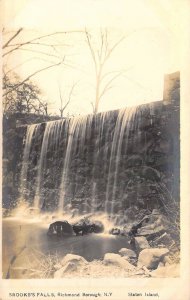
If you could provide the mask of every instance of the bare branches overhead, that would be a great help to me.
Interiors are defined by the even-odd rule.
[[[12,75],[14,79],[14,83],[8,84],[4,84],[4,91],[3,95],[4,103],[9,106],[7,102],[11,99],[11,103],[17,103],[17,98],[13,99],[14,97],[18,98],[18,94],[22,88],[25,88],[28,83],[32,78],[38,74],[43,72],[49,69],[57,67],[61,65],[66,65],[65,59],[65,55],[61,55],[56,47],[65,46],[67,47],[70,46],[62,41],[59,42],[53,41],[49,38],[54,36],[63,35],[65,36],[68,32],[65,31],[55,32],[38,36],[34,38],[26,39],[26,35],[21,35],[23,32],[23,28],[19,28],[16,32],[12,33],[9,32],[7,36],[4,30],[4,35],[7,39],[3,46],[3,58],[8,57],[13,54],[19,51],[23,51],[31,53],[35,53],[38,57],[31,57],[16,65],[11,68],[7,67],[5,62],[3,67],[4,75],[4,83],[7,82],[8,75],[11,81]],[[15,77],[12,72],[26,63],[36,59],[46,63],[40,67],[36,63],[33,71],[23,79],[20,78],[15,81]],[[63,107],[63,102],[61,99],[61,110],[63,114],[63,112],[69,104],[76,84],[73,84],[70,91],[66,102]],[[47,102],[45,106],[40,100],[38,102],[40,107],[47,112]],[[82,31],[69,31],[69,33],[79,33]],[[36,107],[31,103],[30,101],[30,107]],[[66,66],[70,66],[69,62]],[[61,96],[61,90],[60,92],[60,98]]]
[[[93,39],[88,30],[85,28],[86,39],[87,43],[93,62],[95,69],[95,73],[96,77],[95,80],[96,88],[96,92],[94,104],[91,101],[91,104],[93,108],[93,112],[96,113],[98,112],[99,104],[101,99],[108,90],[112,88],[111,84],[115,79],[121,75],[122,71],[116,72],[117,74],[108,79],[105,83],[105,80],[106,76],[110,76],[113,72],[109,72],[105,73],[105,66],[110,57],[113,52],[120,44],[125,38],[126,37],[122,37],[115,42],[110,45],[110,43],[108,40],[109,34],[107,29],[101,30],[99,35],[100,43],[98,46],[93,43]]]
[[[63,58],[63,61],[59,62],[54,64],[40,69],[36,71],[28,76],[23,80],[14,86],[14,89],[18,89],[16,88],[18,87],[30,79],[37,74],[48,69],[58,66],[63,63],[64,60]],[[3,95],[4,96],[5,96],[11,92],[11,90],[6,91]]]
[[[69,76],[62,74],[67,82],[71,77],[81,81],[81,76],[88,85],[90,69],[92,66],[95,76],[95,93],[94,97],[89,96],[94,113],[98,112],[100,102],[105,95],[114,86],[114,82],[123,74],[124,70],[120,70],[117,65],[113,66],[112,54],[117,55],[117,49],[126,37],[113,36],[107,29],[100,29],[97,36],[97,31],[91,33],[86,27],[84,30],[60,31],[38,35],[34,32],[28,35],[22,28],[13,33],[9,32],[8,35],[4,31],[4,37],[8,40],[3,44],[4,70],[4,76],[10,74],[20,68],[19,73],[22,74],[20,81],[9,89],[4,91],[3,97],[5,97],[15,89],[16,90],[25,83],[39,74],[39,83],[43,78],[41,73],[60,66],[57,76],[63,73],[63,70],[68,72]],[[59,91],[58,98],[60,98],[60,105],[57,109],[62,116],[65,110],[71,102],[76,85],[75,83],[68,92],[67,84],[63,87],[66,92],[66,97],[62,95],[60,86]],[[82,61],[85,51],[90,52],[90,59],[87,61],[89,65],[84,66]],[[86,46],[89,47],[85,50],[84,45],[84,41]],[[117,56],[115,56],[115,63],[117,60]],[[73,34],[72,39],[69,34]],[[69,71],[64,67],[69,67]],[[25,73],[25,78],[22,77]],[[19,55],[21,51],[23,54]]]
[[[38,45],[50,47],[60,46],[60,44],[59,45],[50,43],[45,43],[40,41],[43,39],[57,35],[64,34],[64,35],[70,33],[79,33],[83,31],[71,31],[67,32],[65,31],[55,32],[48,34],[42,35],[24,42],[10,44],[11,41],[15,41],[14,40],[20,33],[23,29],[24,28],[20,28],[3,46],[3,50],[4,49],[12,47],[12,49],[8,50],[4,53],[3,52],[3,57],[17,50],[26,45]],[[62,44],[61,46],[67,46],[67,44]]]
[[[23,29],[24,28],[19,28],[21,29],[17,29],[19,30],[14,34],[13,35],[10,39],[9,37],[9,40],[3,45],[2,49],[4,49],[9,46],[10,42],[16,38],[20,33]]]

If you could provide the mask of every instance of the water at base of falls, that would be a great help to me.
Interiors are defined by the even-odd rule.
[[[143,105],[141,106],[123,109],[119,111],[100,113],[96,115],[79,116],[73,118],[47,122],[44,129],[41,128],[41,124],[32,125],[28,126],[27,131],[20,180],[20,184],[21,196],[27,200],[30,199],[31,205],[40,209],[50,211],[54,210],[60,212],[64,211],[69,211],[74,208],[81,213],[94,213],[98,211],[109,213],[111,216],[115,211],[115,205],[118,205],[117,201],[123,192],[123,182],[120,182],[119,175],[124,168],[122,160],[127,153],[133,142],[131,138],[131,133],[138,132],[141,121],[141,116],[144,111],[149,111],[149,105]]]

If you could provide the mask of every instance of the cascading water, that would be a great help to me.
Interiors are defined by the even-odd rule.
[[[94,213],[97,211],[107,212],[110,216],[122,210],[128,200],[122,200],[131,180],[127,174],[127,163],[128,159],[131,155],[135,155],[138,146],[144,148],[143,136],[141,126],[152,126],[152,120],[150,114],[150,104],[135,107],[123,109],[119,111],[107,112],[94,115],[81,116],[44,123],[44,127],[42,131],[42,125],[33,125],[28,128],[21,176],[21,187],[25,188],[24,184],[29,164],[31,149],[31,144],[37,145],[38,150],[31,166],[30,177],[34,176],[33,181],[35,192],[30,194],[33,196],[33,205],[44,210],[57,211],[61,212],[70,210],[71,208],[78,209],[79,213]],[[139,179],[135,174],[131,175],[136,178],[135,192],[138,194]],[[37,137],[41,129],[41,138]],[[134,172],[134,167],[130,172]]]
[[[92,116],[79,116],[81,117],[76,117],[69,120],[68,131],[68,139],[64,161],[64,163],[61,182],[60,189],[60,195],[58,208],[59,212],[63,212],[64,206],[69,203],[65,203],[65,197],[69,189],[68,190],[69,182],[69,176],[68,176],[71,160],[71,159],[75,159],[74,158],[78,150],[78,155],[82,155],[82,153],[84,149],[84,145],[86,136],[88,137],[89,133],[89,129],[91,129]]]
[[[149,110],[149,105],[141,105],[141,106],[122,109],[120,110],[118,115],[114,132],[114,135],[111,148],[111,153],[109,167],[108,178],[106,190],[106,194],[105,211],[111,215],[115,214],[114,213],[114,205],[117,204],[117,198],[119,191],[116,189],[122,189],[122,185],[118,183],[118,174],[122,168],[122,147],[127,155],[130,134],[137,135],[139,132],[139,127],[141,123],[141,116],[143,111]],[[122,192],[123,195],[123,189]]]
[[[32,139],[36,139],[35,138],[38,132],[40,125],[41,124],[35,124],[31,125],[28,125],[27,128],[25,146],[23,156],[21,173],[20,180],[20,195],[19,199],[21,200],[25,200],[27,197],[27,177],[30,160],[29,159],[30,154],[31,150],[32,143]]]
[[[109,167],[108,180],[106,192],[106,199],[105,208],[106,212],[109,212],[112,216],[114,208],[114,203],[116,196],[117,178],[119,166],[119,164],[121,160],[121,149],[123,141],[124,133],[126,134],[126,141],[128,141],[130,131],[134,129],[135,123],[134,123],[136,112],[137,114],[137,110],[136,106],[131,108],[125,109],[120,110],[117,120],[115,128],[114,134],[111,151],[110,163]]]
[[[60,120],[62,121],[57,121],[47,122],[43,138],[40,157],[38,164],[38,169],[36,183],[36,188],[34,200],[34,206],[37,207],[42,208],[43,204],[41,200],[41,196],[43,192],[43,186],[45,178],[45,176],[47,172],[48,171],[52,172],[53,170],[52,171],[49,165],[47,170],[47,158],[48,152],[52,151],[51,152],[51,156],[52,161],[56,161],[58,158],[57,156],[58,150],[60,146],[61,139],[67,139],[68,125],[68,120]],[[50,175],[54,176],[54,172]],[[64,132],[62,132],[63,130],[63,126],[64,128]]]
[[[99,183],[99,178],[104,177],[107,172],[108,166],[108,148],[107,146],[109,142],[112,138],[108,131],[107,124],[109,124],[110,112],[105,112],[103,113],[98,114],[100,115],[95,115],[94,119],[96,136],[93,154],[93,160],[92,181],[92,195],[90,204],[91,208],[91,212],[95,212],[99,210],[103,210],[103,205],[101,200],[98,195],[98,190],[102,188],[101,187]],[[100,161],[104,162],[103,163],[100,169],[99,162]],[[104,184],[104,191],[107,182],[106,178]],[[104,195],[103,198],[105,197]]]

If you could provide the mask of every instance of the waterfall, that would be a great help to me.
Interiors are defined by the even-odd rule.
[[[39,139],[39,130],[42,125],[33,125],[28,127],[21,175],[21,189],[25,189],[24,185],[26,180],[30,158],[31,144],[37,145],[39,155],[35,154],[35,163],[31,164],[31,170],[30,174],[33,186],[33,191],[31,194],[34,206],[44,210],[55,210],[59,212],[67,211],[72,208],[76,208],[82,213],[86,212],[93,213],[97,211],[103,211],[112,215],[121,208],[122,199],[126,184],[127,177],[121,174],[126,170],[126,163],[129,153],[135,153],[136,142],[133,139],[135,135],[138,141],[141,134],[140,126],[146,114],[150,115],[150,109],[149,105],[141,105],[141,106],[122,109],[118,111],[108,112],[104,112],[94,115],[81,116],[43,123],[43,129]],[[115,210],[115,203],[117,207]]]
[[[108,165],[108,149],[107,145],[108,143],[111,139],[111,134],[109,134],[109,129],[107,125],[109,122],[110,116],[110,112],[104,112],[102,113],[98,113],[100,114],[94,116],[95,129],[96,135],[96,140],[94,145],[93,158],[92,180],[92,194],[90,204],[91,210],[89,211],[93,213],[96,211],[100,209],[100,210],[104,210],[104,205],[99,197],[98,192],[101,188],[100,184],[99,183],[100,178],[105,178],[104,186],[104,190],[106,189],[107,179],[106,181],[105,174],[107,173]],[[101,166],[100,167],[100,162],[102,162]]]
[[[40,124],[34,124],[32,125],[28,125],[27,127],[26,138],[23,156],[21,173],[20,178],[20,200],[26,199],[27,197],[27,178],[28,170],[30,162],[29,158],[31,150],[32,143],[32,139],[35,139],[36,135],[37,135]]]
[[[118,194],[118,188],[122,188],[121,184],[118,183],[118,175],[121,168],[122,163],[122,156],[121,154],[123,146],[124,151],[127,155],[128,149],[128,145],[130,137],[130,134],[137,135],[139,131],[139,127],[141,123],[141,115],[146,111],[150,109],[148,105],[142,105],[137,107],[131,107],[120,110],[118,115],[114,132],[114,135],[111,147],[110,163],[109,164],[108,178],[106,190],[106,194],[105,211],[111,215],[115,214],[114,213],[114,203],[117,202]],[[132,143],[133,145],[133,140]]]
[[[136,107],[131,107],[133,108],[121,109],[120,112],[119,112],[115,128],[113,140],[111,150],[110,163],[109,167],[108,180],[106,192],[106,201],[105,206],[106,212],[109,212],[112,216],[114,208],[113,206],[116,199],[116,195],[117,179],[118,174],[119,164],[121,160],[121,149],[123,141],[124,133],[126,134],[126,141],[128,141],[130,130],[132,130],[135,125],[136,125],[134,122],[137,109]],[[110,203],[110,208],[109,206]]]
[[[63,120],[59,121],[55,121],[47,122],[46,125],[41,148],[40,158],[38,164],[38,169],[36,181],[36,187],[34,201],[34,206],[42,208],[43,204],[43,201],[41,201],[41,198],[43,190],[43,186],[45,177],[47,170],[47,158],[48,152],[51,152],[52,157],[52,161],[56,159],[56,155],[60,145],[61,139],[64,139],[64,134],[68,135],[67,134],[68,120]],[[62,135],[62,134],[63,126],[65,130],[63,136]],[[52,176],[55,174],[51,174]]]
[[[68,139],[64,161],[64,163],[61,182],[60,189],[60,195],[58,208],[59,212],[63,211],[64,206],[69,203],[65,203],[65,198],[67,193],[69,189],[69,172],[71,160],[77,152],[78,150],[78,154],[82,155],[84,145],[86,137],[88,137],[88,139],[91,132],[91,128],[92,116],[88,115],[86,116],[81,116],[73,118],[69,120],[68,133]]]

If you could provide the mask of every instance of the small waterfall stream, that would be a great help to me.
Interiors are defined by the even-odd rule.
[[[21,173],[20,178],[20,200],[22,200],[27,198],[27,177],[30,160],[29,159],[32,143],[32,139],[36,140],[35,139],[36,135],[38,134],[38,130],[40,126],[40,124],[32,124],[34,125],[27,126],[26,138],[23,156]]]
[[[65,133],[67,137],[68,125],[68,120],[60,120],[62,121],[57,121],[47,122],[44,133],[43,138],[41,150],[40,157],[38,164],[38,169],[36,181],[36,187],[34,201],[34,206],[37,207],[42,208],[43,203],[41,203],[41,196],[43,187],[42,184],[44,180],[47,170],[47,159],[48,151],[51,151],[52,156],[51,159],[52,161],[58,159],[57,154],[60,144],[62,137],[63,141],[65,137]],[[62,131],[64,126],[64,130],[65,129],[62,136]]]
[[[69,203],[65,203],[65,196],[67,192],[69,184],[68,180],[68,176],[71,160],[72,160],[78,151],[78,155],[82,155],[83,149],[85,148],[83,148],[85,141],[86,135],[88,136],[89,132],[88,132],[91,128],[92,116],[80,116],[69,120],[68,131],[68,139],[64,161],[64,163],[61,182],[60,188],[60,192],[59,205],[58,207],[59,211],[63,211],[64,206]]]
[[[123,109],[119,112],[115,128],[113,140],[112,144],[110,162],[108,176],[108,180],[106,192],[106,197],[105,210],[112,215],[114,209],[113,205],[116,198],[116,193],[117,181],[119,165],[121,160],[121,149],[123,141],[124,135],[125,132],[126,136],[126,144],[127,144],[129,136],[130,130],[134,130],[134,128],[136,125],[134,121],[135,120],[135,116],[137,112],[137,107],[133,107],[128,109]]]

